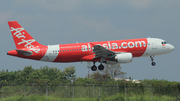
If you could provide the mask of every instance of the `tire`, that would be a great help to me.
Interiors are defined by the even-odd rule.
[[[94,64],[91,68],[92,71],[96,71],[97,69],[97,68]]]
[[[152,62],[151,65],[154,66],[157,64],[154,62]]]
[[[104,68],[104,66],[102,64],[98,66],[99,71],[100,70],[103,70]]]

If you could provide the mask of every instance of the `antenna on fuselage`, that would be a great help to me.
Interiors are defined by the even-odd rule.
[[[76,43],[78,43],[77,40]]]

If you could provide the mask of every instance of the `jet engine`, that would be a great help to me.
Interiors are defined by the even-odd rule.
[[[109,58],[109,61],[113,61],[117,63],[128,63],[132,62],[132,59],[133,57],[131,53],[123,53],[119,54],[114,54],[116,55],[111,58]]]

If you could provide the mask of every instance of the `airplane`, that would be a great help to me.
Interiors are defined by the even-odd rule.
[[[97,69],[102,70],[104,69],[103,63],[107,64],[128,63],[132,62],[133,58],[136,57],[150,57],[152,66],[154,66],[157,64],[154,62],[154,58],[157,54],[158,55],[166,54],[171,52],[174,50],[174,46],[166,42],[165,40],[157,38],[150,38],[129,39],[125,40],[103,41],[95,42],[77,43],[67,44],[47,45],[47,46],[39,44],[17,21],[8,21],[9,27],[13,37],[15,43],[16,49],[7,52],[7,55],[36,60],[50,62],[58,62],[62,63],[73,62],[82,62],[84,61],[89,62],[93,62],[93,66],[91,68],[92,71],[96,71]],[[98,67],[94,64],[97,62],[100,62],[100,65]]]

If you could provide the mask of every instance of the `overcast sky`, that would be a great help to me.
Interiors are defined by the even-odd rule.
[[[75,66],[76,72],[77,77],[85,77],[87,74],[87,63],[83,62],[83,63],[78,62],[76,63],[52,63],[32,60],[24,59],[6,55],[7,51],[12,50],[16,48],[11,34],[8,26],[7,21],[18,21],[28,33],[40,43],[44,45],[62,44],[75,43],[76,41],[81,42],[90,42],[99,41],[114,40],[129,39],[153,37],[163,39],[175,46],[175,50],[168,54],[155,57],[156,66],[151,66],[151,61],[149,57],[138,58],[134,58],[132,63],[125,64],[121,64],[122,70],[127,73],[127,77],[131,76],[132,78],[137,79],[162,79],[172,81],[180,81],[180,68],[179,63],[180,59],[179,55],[180,49],[179,45],[180,31],[180,0],[0,0],[0,44],[1,50],[0,55],[1,59],[0,64],[1,62],[0,70],[4,70],[8,69],[10,71],[18,70],[22,70],[26,66],[31,65],[34,69],[38,69],[43,66],[56,67],[62,70],[66,67]]]

